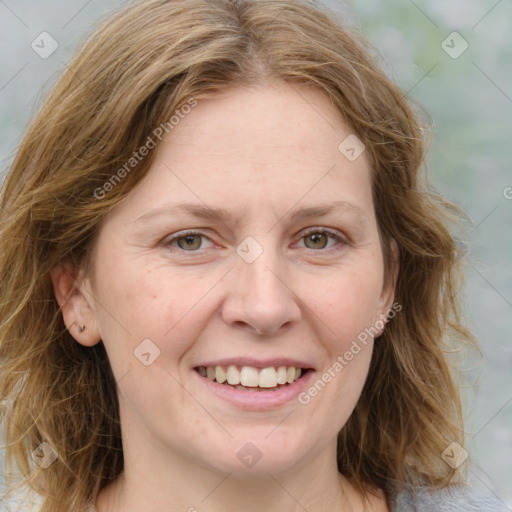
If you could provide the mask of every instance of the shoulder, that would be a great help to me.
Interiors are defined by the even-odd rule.
[[[453,484],[440,489],[425,487],[406,487],[401,491],[393,495],[391,512],[428,512],[432,511],[441,512],[510,512],[509,507],[502,501],[489,492],[485,492],[470,486],[461,484]]]

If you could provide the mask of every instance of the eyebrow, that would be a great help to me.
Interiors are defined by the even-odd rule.
[[[185,213],[198,218],[213,221],[219,221],[226,224],[233,223],[234,218],[233,214],[230,210],[223,208],[211,208],[203,204],[187,203],[179,203],[175,204],[168,204],[145,213],[134,221],[136,223],[145,223],[158,216],[169,215],[180,213]],[[336,201],[330,204],[306,207],[296,210],[292,213],[290,219],[294,221],[323,216],[336,210],[342,210],[353,213],[360,217],[363,221],[367,222],[367,216],[363,210],[355,204],[347,201]],[[277,222],[287,216],[287,212]],[[238,218],[236,224],[240,224]]]

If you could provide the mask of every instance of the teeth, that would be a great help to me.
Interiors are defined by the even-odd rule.
[[[227,379],[226,373],[222,367],[220,366],[216,366],[215,369],[215,377],[216,381],[220,383],[224,383]]]
[[[211,380],[215,380],[220,383],[225,383],[233,386],[238,389],[255,388],[263,388],[269,390],[278,389],[277,385],[291,384],[300,378],[302,374],[302,368],[280,366],[275,368],[271,367],[260,369],[248,366],[238,367],[234,365],[230,365],[226,368],[221,366],[211,367],[206,367],[202,366],[198,367],[198,371],[201,375],[206,377]]]
[[[232,365],[228,367],[227,372],[227,380],[230,385],[239,385],[240,383],[240,373],[236,367]]]
[[[277,371],[272,367],[268,367],[270,368],[265,368],[260,371],[258,378],[258,383],[259,387],[268,388],[272,388],[276,387],[277,383]],[[300,369],[299,372],[300,374]]]
[[[280,366],[277,371],[277,384],[281,384],[282,385],[287,383],[287,370],[285,366]]]
[[[258,387],[258,370],[255,368],[247,366],[243,366],[240,375],[240,381],[241,385],[248,387]]]

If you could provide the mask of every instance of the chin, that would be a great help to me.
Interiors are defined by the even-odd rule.
[[[223,473],[230,473],[234,477],[243,479],[250,478],[268,478],[268,473],[277,474],[288,471],[303,460],[305,443],[296,437],[293,442],[290,433],[278,435],[276,431],[269,435],[270,430],[266,429],[265,435],[254,435],[238,436],[221,447],[221,443],[215,443],[216,450],[205,455],[204,463],[211,468]]]

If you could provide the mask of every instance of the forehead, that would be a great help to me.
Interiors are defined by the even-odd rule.
[[[280,148],[286,151],[285,156],[293,159],[294,153],[298,158],[305,149],[311,155],[323,152],[326,148],[337,149],[340,137],[349,135],[352,131],[345,123],[343,117],[325,93],[317,88],[301,84],[279,81],[268,85],[249,88],[231,88],[211,98],[200,100],[195,108],[179,122],[168,139],[178,152],[180,146],[194,147],[201,152],[208,150],[209,154],[222,153],[227,158],[226,150],[235,158],[254,158],[265,163],[265,157],[277,153]]]
[[[153,165],[141,186],[133,195],[133,205],[142,215],[159,204],[163,205],[176,200],[193,202],[210,207],[256,212],[260,209],[272,210],[278,218],[284,210],[299,202],[304,206],[341,201],[356,203],[364,210],[371,202],[371,187],[369,167],[364,152],[356,159],[348,159],[340,149],[340,143],[355,134],[344,122],[341,114],[321,90],[303,85],[279,82],[271,86],[230,89],[209,99],[201,99],[179,122],[162,142],[158,144]]]

